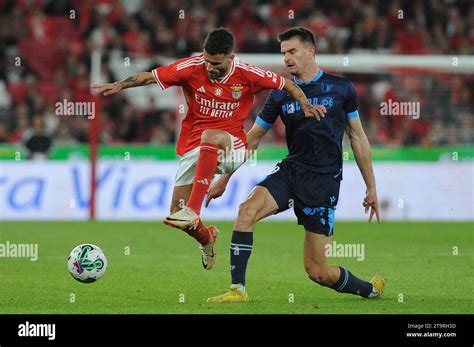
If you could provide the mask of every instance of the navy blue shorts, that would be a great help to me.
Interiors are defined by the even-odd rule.
[[[329,236],[333,235],[334,229],[335,210],[338,200],[341,178],[342,174],[322,174],[311,171],[303,167],[286,160],[282,160],[264,180],[256,185],[266,187],[276,202],[279,208],[277,214],[293,207],[299,225],[303,225],[306,230],[312,232]]]

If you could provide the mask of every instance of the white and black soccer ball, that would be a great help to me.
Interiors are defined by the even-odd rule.
[[[92,244],[83,244],[74,248],[71,252],[68,258],[68,269],[73,278],[82,283],[91,283],[100,279],[105,273],[107,266],[107,260],[105,255],[101,249],[97,246]]]

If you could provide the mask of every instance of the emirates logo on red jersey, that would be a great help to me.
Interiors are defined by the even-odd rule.
[[[213,117],[222,118],[227,118],[233,116],[233,112],[240,104],[240,102],[221,102],[214,99],[209,100],[198,95],[194,93],[195,100],[199,105],[199,112],[203,115],[208,115]]]

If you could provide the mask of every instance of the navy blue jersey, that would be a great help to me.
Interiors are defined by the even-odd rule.
[[[314,118],[308,118],[304,116],[304,112],[298,102],[291,98],[286,91],[272,90],[269,94],[263,108],[256,119],[256,123],[260,126],[267,129],[272,127],[279,115],[286,127],[286,136],[289,153],[285,159],[312,171],[320,173],[333,173],[342,175],[342,142],[347,120],[359,116],[355,90],[353,84],[345,77],[325,73],[321,70],[312,80],[304,82],[293,79],[296,84],[301,88],[312,105],[318,104],[325,105],[327,112],[320,122]]]

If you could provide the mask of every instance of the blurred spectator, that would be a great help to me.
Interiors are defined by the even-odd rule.
[[[149,141],[150,144],[158,145],[161,144],[166,144],[170,143],[170,133],[168,132],[164,128],[157,125],[154,125],[151,129],[150,133],[151,133]]]
[[[54,140],[54,144],[57,145],[73,145],[78,143],[76,139],[71,135],[70,130],[70,129],[65,122],[61,122],[59,125],[55,134]]]
[[[318,53],[334,53],[379,52],[401,54],[443,54],[453,56],[474,54],[474,6],[470,0],[448,1],[409,0],[375,1],[321,0],[315,5],[311,0],[210,0],[204,3],[197,1],[83,1],[79,0],[51,1],[0,1],[0,142],[26,143],[39,153],[47,152],[54,138],[55,143],[64,145],[87,142],[91,121],[81,116],[62,119],[53,111],[56,101],[91,101],[89,86],[91,51],[96,48],[103,49],[102,80],[116,80],[111,67],[112,63],[123,63],[125,58],[145,57],[151,54],[179,58],[201,50],[203,40],[208,31],[217,26],[228,26],[237,38],[237,51],[251,53],[275,53],[279,51],[277,34],[290,26],[303,25],[316,32]],[[412,70],[384,74],[347,74],[356,84],[361,115],[372,143],[390,145],[415,145],[432,146],[456,143],[470,144],[473,140],[474,81],[472,75],[449,74]],[[141,107],[133,107],[127,96],[122,94],[109,98],[102,98],[100,114],[101,142],[111,144],[125,142],[163,144],[174,144],[181,115],[169,110],[156,110],[146,103]],[[421,118],[416,120],[407,115],[385,117],[380,115],[380,102],[389,100],[397,101],[417,101],[421,103]],[[264,141],[284,143],[285,138],[283,126],[279,120]],[[251,111],[250,119],[255,117],[266,97],[262,92]],[[63,15],[71,8],[77,9],[75,19]]]
[[[127,106],[122,113],[121,118],[118,123],[116,131],[117,138],[125,142],[134,142],[139,140],[140,132],[139,124],[133,109],[131,106]]]
[[[8,132],[7,125],[5,123],[1,122],[0,123],[0,143],[4,143],[8,142]]]
[[[47,155],[52,143],[51,138],[45,134],[43,122],[40,115],[38,115],[33,118],[33,125],[31,129],[25,135],[25,146],[28,150],[28,159],[42,159],[47,158]]]

